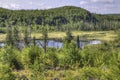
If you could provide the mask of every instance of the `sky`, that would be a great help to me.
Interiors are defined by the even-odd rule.
[[[119,14],[120,12],[120,0],[0,0],[0,7],[14,10],[23,9],[47,9],[59,7],[64,6],[75,6],[83,8],[93,13],[106,14],[112,14],[114,13]]]

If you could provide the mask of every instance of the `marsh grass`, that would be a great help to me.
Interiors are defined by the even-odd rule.
[[[117,36],[117,34],[113,31],[73,31],[72,34],[74,36],[80,35],[78,36],[88,39],[96,39],[106,41],[110,41],[114,40]],[[64,32],[49,32],[48,34],[48,38],[51,39],[63,39],[66,35],[66,33]],[[34,37],[35,35],[36,39],[41,39],[42,38],[42,34],[40,33],[32,33],[32,35],[30,36]],[[0,34],[0,42],[6,41],[5,40],[6,34]]]

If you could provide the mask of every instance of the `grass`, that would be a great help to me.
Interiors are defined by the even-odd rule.
[[[117,34],[113,31],[74,31],[72,32],[73,36],[77,36],[78,35],[85,38],[90,39],[94,39],[106,41],[110,41],[114,40],[117,36]],[[48,33],[48,37],[50,38],[54,38],[63,39],[66,35],[66,33],[64,32],[50,32],[52,33]],[[34,36],[38,39],[42,37],[42,34],[40,33],[33,33],[32,36]]]
[[[5,40],[6,34],[0,34],[0,42],[3,42]]]
[[[105,41],[109,41],[114,40],[117,36],[117,34],[113,31],[91,31],[87,32],[83,31],[81,32],[73,32],[73,34],[74,36],[79,35],[88,39],[96,39]]]
[[[78,35],[87,39],[96,39],[105,41],[109,41],[114,40],[117,35],[116,34],[114,31],[74,31],[72,32],[73,36],[77,36]],[[64,32],[50,32],[52,33],[48,33],[48,36],[51,40],[52,38],[63,39],[66,35],[66,33]],[[42,38],[42,34],[40,33],[32,33],[32,38],[34,35],[37,39]],[[6,34],[0,34],[0,42],[3,42],[5,40]]]
[[[79,70],[81,69],[77,69],[73,70],[48,70],[43,73],[42,72],[44,79],[45,80],[54,80],[54,78],[57,78],[61,80],[66,80],[68,78],[69,78],[68,80],[70,79],[69,77],[72,77],[79,76]],[[27,70],[22,70],[20,71],[16,71],[12,72],[16,75],[20,75],[18,76],[24,75],[28,78],[30,78],[31,72]]]

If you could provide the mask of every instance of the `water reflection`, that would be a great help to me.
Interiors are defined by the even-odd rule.
[[[48,40],[47,45],[47,47],[62,48],[63,44],[63,42],[52,40]],[[80,48],[83,48],[87,45],[97,44],[101,44],[102,42],[98,40],[93,40],[91,41],[80,41],[80,45],[79,43]],[[40,47],[42,47],[43,43],[43,40],[36,40],[36,45]],[[19,47],[23,47],[22,48],[26,45],[25,44],[24,42],[20,42],[19,44],[18,42]],[[6,45],[4,43],[0,43],[0,47],[4,47]]]
[[[0,47],[4,47],[5,45],[5,44],[1,42],[0,45]]]

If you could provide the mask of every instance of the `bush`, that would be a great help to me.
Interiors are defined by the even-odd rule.
[[[76,47],[76,43],[73,41],[69,42],[71,43],[65,43],[63,49],[62,48],[63,52],[62,54],[64,55],[63,58],[61,58],[62,61],[60,62],[64,62],[61,64],[64,64],[70,67],[71,66],[77,63],[80,63],[81,57],[80,56],[80,52],[77,46]]]
[[[39,59],[37,59],[35,60],[33,65],[31,65],[31,70],[30,68],[31,73],[30,80],[44,80],[44,76],[45,66],[42,64],[41,63]]]
[[[116,56],[115,57],[116,54],[113,49],[108,47],[106,50],[106,46],[102,45],[94,45],[96,46],[92,45],[94,46],[88,46],[83,49],[81,53],[82,60],[82,64],[85,66],[98,67],[103,66],[104,65],[109,67],[110,66],[112,65],[110,64],[115,65],[116,63],[115,59],[116,60],[115,58]],[[104,52],[103,50],[104,48]]]
[[[6,47],[1,49],[0,56],[1,57],[0,60],[3,64],[7,64],[13,69],[19,70],[23,68],[23,67],[20,61],[18,53],[19,55],[19,52],[14,48],[10,46],[11,47]]]
[[[41,49],[39,47],[35,46],[30,46],[32,47],[27,47],[23,49],[22,50],[21,55],[20,53],[22,64],[23,64],[25,68],[29,68],[31,64],[32,65],[33,65],[35,60],[40,57]]]
[[[12,70],[11,70],[9,65],[0,64],[0,80],[15,80],[16,78],[16,77],[12,72]]]
[[[56,67],[59,63],[59,61],[56,53],[51,51],[49,48],[49,51],[47,53],[43,54],[42,60],[41,58],[43,64],[46,65],[47,68]]]

